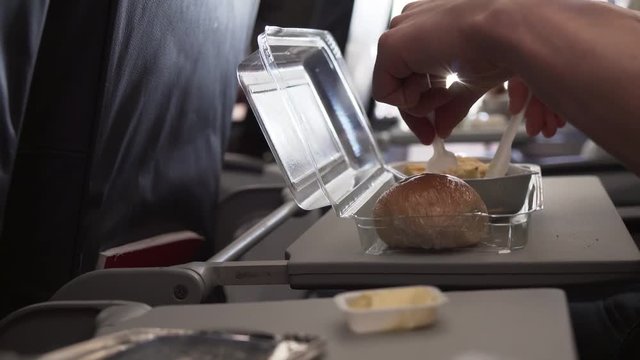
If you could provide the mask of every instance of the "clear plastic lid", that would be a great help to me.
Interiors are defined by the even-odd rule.
[[[258,38],[259,50],[252,54],[239,65],[238,72],[239,80],[276,159],[282,169],[295,200],[303,209],[312,209],[332,205],[340,217],[351,217],[364,203],[384,185],[392,181],[393,176],[385,167],[369,126],[369,122],[347,79],[346,65],[334,40],[327,31],[268,27]]]

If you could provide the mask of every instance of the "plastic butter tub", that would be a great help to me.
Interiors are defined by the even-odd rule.
[[[416,220],[401,218],[374,218],[373,211],[376,201],[385,191],[403,179],[403,175],[384,161],[376,143],[366,115],[352,89],[346,67],[338,47],[329,33],[321,30],[267,27],[257,40],[259,49],[247,57],[238,67],[238,78],[294,199],[301,208],[311,210],[331,205],[337,216],[352,220],[357,229],[362,250],[365,254],[378,255],[411,249],[394,249],[386,246],[379,236],[386,226]],[[477,221],[479,217],[487,224],[484,231],[474,234],[479,241],[472,247],[460,248],[455,251],[478,251],[505,254],[524,247],[527,241],[529,214],[542,209],[542,192],[540,170],[536,165],[518,164],[524,173],[502,179],[478,180],[472,184],[487,205],[488,213],[455,213],[448,219],[423,218],[425,224],[462,224],[466,219]],[[456,229],[431,227],[428,231],[441,238],[456,236]]]
[[[345,315],[350,328],[357,333],[366,333],[386,331],[408,330],[428,326],[435,322],[437,315],[437,308],[447,302],[447,298],[439,289],[429,286],[413,286],[348,292],[337,295],[334,299],[338,307]]]

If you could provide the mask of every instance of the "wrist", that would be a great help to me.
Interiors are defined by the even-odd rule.
[[[536,16],[527,7],[535,8],[535,1],[521,0],[496,0],[487,2],[479,14],[470,20],[468,28],[468,42],[472,47],[472,54],[483,54],[488,61],[510,73],[516,73],[518,59],[527,51],[523,49],[526,44],[524,40],[527,36],[524,23],[525,17]]]
[[[551,1],[529,0],[492,0],[485,3],[481,12],[470,21],[468,28],[468,43],[476,47],[471,50],[476,54],[483,54],[487,60],[509,73],[523,77],[531,75],[540,67],[552,66],[553,61],[548,60],[563,55],[567,47],[571,47],[573,43],[571,38],[565,39],[569,27],[589,27],[583,22],[592,22],[603,14],[603,8],[616,8],[605,3],[581,0],[559,0]]]

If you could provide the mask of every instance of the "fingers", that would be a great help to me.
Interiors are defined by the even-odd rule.
[[[406,20],[410,16],[407,14],[413,10],[417,9],[421,6],[428,5],[425,1],[415,1],[405,5],[400,14],[392,19],[389,25],[389,28],[392,29],[397,27],[406,21]]]
[[[525,83],[521,79],[517,78],[513,78],[509,80],[508,90],[509,102],[509,112],[512,114],[516,114],[520,112],[524,106],[529,90]]]
[[[402,81],[403,92],[405,108],[406,106],[408,108],[416,106],[418,102],[424,93],[429,89],[429,85],[428,78],[423,75],[414,73],[407,78]]]
[[[373,96],[375,100],[400,107],[407,107],[405,96],[404,85],[404,79],[409,78],[413,73],[396,50],[398,45],[394,38],[395,34],[391,31],[387,31],[380,37],[378,45],[378,53],[375,64],[372,82]],[[417,80],[410,80],[414,86],[417,86]]]
[[[460,84],[454,84],[449,88],[449,92],[451,93],[449,101],[436,108],[435,113],[436,130],[440,137],[445,138],[449,136],[456,125],[461,122],[468,113],[471,107],[484,93],[486,89],[472,89]]]
[[[562,128],[566,125],[566,121],[563,119],[549,108],[545,106],[545,124],[542,129],[542,133],[545,137],[549,138],[553,136],[557,133],[557,128]]]
[[[535,96],[531,98],[528,108],[525,113],[526,121],[526,128],[528,136],[535,136],[539,134],[545,126],[545,109],[543,104]]]
[[[429,74],[428,76],[430,88],[437,88],[446,89],[446,76],[444,76],[436,74]]]
[[[415,1],[415,2],[408,3],[408,4],[404,6],[401,12],[401,13],[405,13],[410,11],[411,9],[416,7],[416,6],[420,5],[420,3],[419,1]]]
[[[563,128],[566,124],[566,120],[565,120],[558,115],[557,114],[553,114],[555,115],[555,120],[558,128]]]
[[[432,143],[435,136],[435,131],[429,119],[425,116],[426,117],[415,116],[410,114],[400,110],[400,112],[404,120],[414,134],[417,136],[421,143],[428,145]]]
[[[405,108],[400,107],[403,118],[410,128],[418,137],[423,144],[431,144],[436,133],[443,138],[449,137],[454,127],[467,115],[470,108],[480,97],[484,93],[484,89],[476,89],[460,84],[455,84],[449,89],[440,86],[440,79],[436,77],[431,78],[431,84],[438,86],[426,89],[427,85],[424,76],[405,78],[404,85],[405,89],[413,89],[412,91],[405,90],[404,102],[413,105]],[[525,113],[526,119],[526,130],[529,136],[535,136],[541,133],[546,137],[551,137],[555,135],[558,128],[565,126],[566,121],[559,116],[540,101],[537,97],[533,96],[530,101]],[[510,108],[510,112],[518,112],[522,110],[529,90],[523,82],[516,82],[511,85],[509,90],[512,101]],[[431,124],[428,117],[432,111],[435,115],[435,125]]]
[[[448,136],[455,125],[464,117],[475,100],[462,101],[454,99],[460,91],[449,90],[445,88],[445,79],[439,76],[431,76],[430,85],[435,86],[423,91],[417,101],[411,106],[404,108],[400,108],[401,114],[403,118],[409,127],[417,136],[423,144],[431,144],[436,133],[433,125],[428,117],[435,111],[436,115],[435,121],[438,129],[437,133],[442,137]],[[457,109],[458,104],[464,105],[469,103],[465,110]],[[443,123],[441,118],[448,119]],[[447,106],[445,105],[453,101],[451,105]],[[422,88],[416,85],[415,89]],[[415,98],[411,95],[411,101]]]
[[[420,97],[414,106],[408,107],[401,110],[415,116],[420,117],[424,117],[428,114],[446,103],[451,100],[452,94],[444,88],[431,88],[426,91],[422,93]]]
[[[536,136],[541,133],[546,137],[551,137],[555,135],[558,128],[565,127],[566,121],[559,116],[544,104],[535,96],[533,96],[525,113],[526,119],[526,131],[529,136]],[[512,78],[509,82],[509,87],[508,89],[510,102],[509,107],[509,111],[513,114],[519,113],[524,107],[529,90],[528,86],[520,78]]]
[[[546,137],[549,138],[553,136],[557,133],[557,129],[565,126],[567,122],[541,102],[538,98],[532,97],[529,107],[526,113],[526,120],[527,118],[526,128],[528,135],[535,136],[541,133]]]
[[[545,106],[545,112],[544,116],[545,124],[542,130],[543,135],[548,138],[549,138],[555,135],[557,131],[558,126],[557,125],[556,119],[556,115],[547,108]]]
[[[418,137],[422,143],[429,144],[431,143],[436,132],[440,137],[445,138],[449,136],[456,125],[467,115],[470,108],[480,97],[485,92],[482,90],[473,90],[461,84],[455,84],[451,88],[447,89],[439,87],[431,88],[424,93],[414,107],[406,108],[401,108],[401,113],[405,121],[410,128]],[[433,111],[435,114],[435,130],[428,118]]]

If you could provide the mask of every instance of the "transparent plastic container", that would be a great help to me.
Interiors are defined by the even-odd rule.
[[[454,249],[457,251],[485,251],[505,254],[524,247],[528,239],[528,223],[531,213],[542,209],[543,205],[541,176],[539,166],[528,164],[511,165],[506,176],[492,179],[473,179],[465,180],[482,198],[489,210],[486,214],[474,213],[446,216],[433,216],[426,220],[433,225],[422,235],[427,238],[453,238],[473,227],[479,222],[487,224],[482,231],[476,233],[480,240],[479,245],[467,248]],[[407,249],[397,250],[388,247],[379,237],[379,231],[388,228],[407,228],[418,219],[414,217],[398,217],[376,218],[371,215],[378,196],[373,196],[353,218],[357,225],[362,248],[367,254],[376,255],[401,251],[407,253]],[[403,164],[395,164],[394,169],[400,170]],[[380,192],[384,192],[387,188],[383,187]],[[400,233],[395,236],[404,236]]]
[[[375,142],[368,120],[351,87],[345,64],[334,40],[327,31],[268,27],[258,38],[259,49],[247,57],[238,67],[238,78],[295,200],[303,208],[309,210],[331,205],[338,216],[352,219],[358,228],[363,252],[374,255],[406,250],[388,249],[378,237],[378,230],[393,221],[405,221],[401,219],[376,219],[372,217],[373,206],[380,195],[404,177],[401,173],[384,162]],[[480,194],[490,210],[488,214],[460,214],[448,219],[458,224],[454,218],[481,217],[488,223],[486,233],[479,234],[481,244],[458,251],[491,251],[502,254],[524,247],[527,239],[527,224],[530,213],[542,208],[542,193],[539,168],[533,165],[511,166],[514,171],[503,178],[468,181]],[[433,228],[434,232],[444,237],[451,236],[453,230]],[[514,195],[500,197],[506,193]]]

